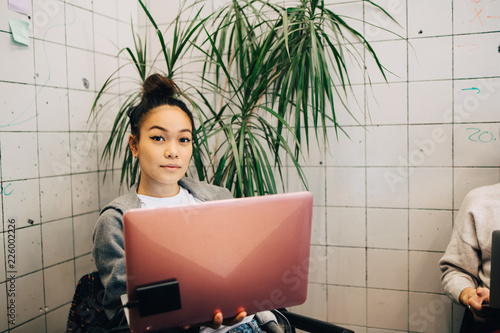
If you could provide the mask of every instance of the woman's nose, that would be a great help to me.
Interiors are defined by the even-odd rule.
[[[165,150],[165,157],[170,158],[177,158],[178,156],[178,151],[175,145],[176,144],[168,144]]]

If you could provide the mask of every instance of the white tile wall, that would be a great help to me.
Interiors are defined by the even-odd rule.
[[[499,11],[500,5],[496,2],[477,3],[475,2],[458,2],[454,8],[453,14],[454,20],[454,29],[456,34],[471,33],[484,32],[497,30],[497,21],[494,13]],[[489,18],[488,16],[494,16]]]
[[[345,65],[347,69],[348,77],[350,83],[354,85],[363,84],[364,82],[363,60],[365,59],[362,48],[359,44],[355,44],[351,45],[345,45],[344,52],[351,52],[357,56],[345,59]],[[340,79],[333,75],[334,80],[339,80],[335,83],[340,83]]]
[[[417,332],[452,332],[451,317],[451,301],[446,296],[426,293],[416,293],[410,292],[409,295],[410,304],[409,313],[409,330]]]
[[[366,151],[367,149],[367,165],[372,166],[387,166],[406,165],[407,155],[407,127],[405,126],[395,125],[397,126],[371,126],[367,128]]]
[[[33,15],[34,37],[41,40],[65,44],[65,17],[64,4],[60,1],[37,1],[33,3]]]
[[[358,31],[362,31],[363,25],[361,21],[362,15],[362,11],[363,7],[362,4],[356,1],[349,1],[343,5],[339,5],[335,2],[331,1],[330,2],[326,2],[327,8],[335,12],[351,25],[354,29]]]
[[[311,244],[318,245],[326,245],[326,208],[323,206],[313,207],[313,215],[311,235]]]
[[[100,142],[105,142],[108,138],[109,129],[112,128],[116,114],[117,114],[120,106],[121,99],[117,95],[107,94],[103,94],[100,101],[98,105],[96,105],[96,110],[99,110],[97,116],[94,114],[92,114],[92,118],[86,121],[97,121],[97,131],[108,131],[101,138]]]
[[[98,196],[98,179],[97,174],[93,173],[86,174],[74,175],[72,177],[73,208],[73,214],[77,215],[98,210],[99,206],[98,205],[99,201]]]
[[[94,42],[93,30],[93,24],[92,11],[78,7],[67,3],[65,6],[66,16],[66,31],[67,45],[81,49],[92,50]],[[88,64],[88,62],[83,62],[84,64]]]
[[[67,87],[66,51],[65,45],[62,45],[44,41],[37,40],[34,42],[35,52],[35,80],[38,85],[43,86],[59,87],[63,88]]]
[[[369,124],[403,124],[407,122],[407,83],[383,83],[379,84],[374,84],[368,89],[367,94],[368,121],[366,122]],[[394,110],[391,113],[387,112],[388,109]]]
[[[327,206],[363,206],[365,203],[365,194],[364,190],[365,180],[365,170],[361,168],[326,168],[327,178],[326,182],[327,200]]]
[[[498,39],[499,33],[488,33],[490,34],[468,35],[458,36],[455,38],[454,67],[455,78],[488,77],[494,77],[500,75],[500,66],[494,62],[490,62],[491,53],[499,50],[496,48],[491,49],[491,45],[495,45]]]
[[[343,104],[338,100],[334,100],[334,107],[337,118],[337,122],[342,126],[353,125],[361,125],[365,124],[365,90],[362,85],[353,83],[353,78],[350,76],[352,86],[348,87],[345,94],[347,97],[343,98]],[[329,138],[332,143],[335,141],[337,133],[332,130]],[[326,113],[331,114],[332,112],[330,104],[326,105]],[[357,71],[352,74],[357,74],[359,70],[355,69]],[[349,110],[347,112],[346,105]]]
[[[367,254],[367,286],[371,288],[393,289],[404,290],[408,287],[408,256],[406,251],[399,251],[384,249],[368,249]]]
[[[309,148],[304,148],[303,155],[299,157],[299,161],[300,165],[305,166],[320,166],[324,165],[325,161],[325,142],[321,133],[319,136],[319,143],[317,140],[313,130],[309,128],[308,132],[310,143]],[[306,131],[302,128],[302,136],[305,140]]]
[[[123,21],[128,24],[128,28],[130,28],[130,20],[132,20],[132,22],[136,23],[138,22],[139,12],[142,13],[142,9],[138,9],[137,7],[137,3],[128,1],[126,2],[121,2],[119,7],[118,5],[117,8],[117,16],[116,16],[118,20]],[[122,28],[118,29],[118,33],[125,31]],[[126,46],[133,45],[131,44],[126,44]],[[175,3],[172,5],[176,5]]]
[[[114,55],[110,56],[106,54],[97,54],[96,52],[95,57],[96,61],[95,65],[96,71],[95,70],[96,80],[96,90],[99,91],[110,75],[113,71],[118,70],[118,60]],[[116,87],[110,86],[112,89],[108,90],[110,93],[119,94],[119,85],[114,86]],[[107,50],[109,51],[106,53],[117,53],[118,51]],[[84,113],[88,116],[88,111]],[[89,100],[93,102],[93,99]]]
[[[399,208],[405,208],[408,204],[408,170],[403,166],[398,167],[376,168],[366,168],[367,178],[366,191],[367,193],[367,206],[372,207]]]
[[[438,264],[439,259],[442,257],[442,253],[418,251],[409,251],[409,271],[410,269],[409,288],[411,291],[415,291],[435,293],[442,293],[442,288],[440,284],[440,279],[441,273]]]
[[[45,177],[66,174],[70,173],[70,150],[69,133],[38,133],[39,146],[40,176]]]
[[[366,286],[366,250],[362,248],[336,247],[329,248],[327,253],[328,257],[327,268],[327,278],[328,284],[351,286],[359,286],[361,287]]]
[[[453,319],[452,323],[453,331],[451,332],[458,333],[460,330],[462,319],[465,308],[457,304],[453,303],[452,304],[452,313]]]
[[[93,1],[91,0],[68,0],[67,3],[69,3],[73,4],[78,7],[89,10],[92,10],[93,6]]]
[[[19,276],[31,273],[41,269],[42,267],[42,253],[41,236],[40,225],[22,228],[16,230],[16,267],[17,275]]]
[[[77,282],[82,276],[86,274],[97,270],[92,256],[93,255],[89,254],[84,256],[76,258],[75,259],[75,278]]]
[[[0,134],[0,142],[3,143],[1,148],[2,164],[2,180],[9,180],[27,178],[33,178],[38,176],[38,170],[37,137],[36,133],[11,133],[5,132]]]
[[[0,36],[0,49],[4,50],[0,54],[0,60],[3,65],[1,74],[0,75],[0,80],[8,82],[15,82],[33,84],[34,82],[34,66],[33,43],[31,41],[29,46],[13,43],[11,34],[3,33]],[[10,31],[9,27],[3,31]]]
[[[341,286],[329,285],[328,288],[328,294],[336,297],[328,297],[328,320],[335,323],[344,324],[353,324],[365,327],[367,318],[367,293],[365,288]],[[338,301],[342,299],[342,303]]]
[[[43,281],[43,275],[42,270],[28,275],[20,277],[16,279],[16,289],[18,292],[16,299],[17,303],[16,312],[17,317],[15,322],[16,324],[21,324],[33,318],[44,314],[44,304]],[[38,330],[32,328],[31,331],[26,330],[25,332],[33,332]],[[38,322],[35,327],[40,327],[45,329],[45,326],[39,326]],[[20,241],[19,239],[19,244],[25,244]]]
[[[450,1],[434,2],[430,0],[418,1],[420,0],[408,0],[408,37],[412,38],[434,36],[450,35],[452,32],[452,2]]]
[[[101,172],[99,174],[99,183],[100,181],[99,196],[100,202],[99,206],[103,207],[111,202],[115,198],[121,194],[120,189],[120,184],[119,186],[120,181],[121,169],[120,171],[108,172],[107,173]]]
[[[121,49],[125,47],[130,47],[133,43],[133,36],[130,21],[131,17],[135,17],[129,13],[125,14],[120,14],[126,16],[122,18],[124,22],[120,21],[116,24],[118,25],[117,29],[118,37],[116,41],[119,48]],[[134,24],[138,21],[138,17],[132,18]],[[122,9],[122,6],[118,7]],[[137,16],[137,13],[134,14]]]
[[[410,210],[409,223],[409,246],[410,250],[431,251],[444,251],[450,239],[453,219],[452,213],[449,211],[417,210]]]
[[[408,293],[400,291],[392,290],[368,289],[367,294],[367,325],[371,327],[401,330],[406,330],[408,323]],[[392,315],[386,315],[390,313]]]
[[[410,168],[409,201],[410,208],[452,209],[452,185],[453,181],[451,168]],[[429,193],[428,188],[432,188],[432,193]],[[425,184],[429,186],[426,190]]]
[[[28,333],[37,332],[44,333],[46,332],[45,323],[45,318],[41,316],[40,316],[31,321],[25,323],[21,325],[15,327],[11,327],[11,328],[10,332],[21,333]]]
[[[69,111],[70,129],[73,131],[87,131],[96,129],[96,124],[89,121],[89,115],[93,104],[93,100],[95,97],[95,93],[91,91],[74,91],[70,90],[68,93],[69,99]]]
[[[68,91],[65,89],[56,89],[49,87],[39,87],[37,90],[37,97],[36,101],[37,113],[38,131],[68,131],[69,127],[68,116]],[[54,121],[55,118],[59,121]]]
[[[60,333],[65,331],[66,329],[66,323],[68,316],[68,308],[63,306],[53,311],[47,313],[47,332],[50,333]]]
[[[327,260],[328,259],[327,252],[331,249],[323,246],[312,245],[310,250],[309,273],[309,281],[321,284],[326,284],[326,280],[327,272],[326,274]]]
[[[451,125],[444,124],[442,125],[433,125],[423,126],[415,125],[409,126],[409,134],[408,159],[409,165],[413,167],[428,166],[443,166],[450,167],[452,164],[452,148],[453,138]]]
[[[458,208],[462,202],[466,194],[471,190],[478,187],[498,182],[499,176],[499,172],[498,168],[455,168],[454,187],[454,207]]]
[[[327,166],[365,166],[365,133],[366,129],[362,127],[350,127],[345,129],[348,134],[340,133],[338,135],[338,141],[335,137],[333,133],[329,136],[329,150],[328,147],[325,156]]]
[[[72,158],[71,171],[74,172],[81,172],[96,171],[98,158],[97,153],[97,134],[94,132],[82,132],[78,133],[71,133],[70,137],[71,143],[71,160]]]
[[[408,249],[408,215],[407,210],[401,209],[368,209],[366,215],[367,237],[367,246],[371,248],[398,249],[403,250]]]
[[[20,131],[21,129],[24,131],[36,131],[36,117],[35,89],[36,88],[30,85],[16,84],[11,84],[3,82],[0,82],[0,89],[2,89],[2,118],[0,121],[0,131]],[[19,96],[23,96],[23,98],[19,98]],[[0,39],[3,37],[0,34]]]
[[[324,205],[325,201],[325,191],[324,187],[325,181],[325,169],[321,167],[303,167],[303,172],[307,180],[308,188],[314,195],[314,205]],[[289,173],[290,178],[289,183],[288,191],[293,192],[304,190],[304,186],[302,184],[299,176],[294,169],[296,168],[290,168]]]
[[[41,219],[45,222],[68,217],[72,215],[71,184],[71,176],[59,176],[52,178],[44,178],[40,179],[40,190],[41,212]]]
[[[43,248],[43,262],[46,267],[54,265],[60,262],[68,260],[74,257],[73,246],[73,239],[72,235],[73,229],[72,219],[64,219],[56,221],[44,223],[42,226]],[[61,239],[60,235],[67,235]]]
[[[16,227],[19,228],[29,226],[40,222],[40,211],[39,188],[38,181],[34,179],[30,180],[12,181],[9,187],[5,186],[4,199],[4,214],[7,218],[16,217]],[[4,224],[6,231],[7,229],[7,224]]]
[[[375,40],[381,40],[394,39],[396,34],[405,37],[406,35],[406,11],[407,4],[403,1],[380,0],[376,3],[384,8],[394,19],[393,20],[381,14],[377,8],[373,6],[365,6],[365,20],[372,25],[365,25],[365,38],[370,41]]]
[[[327,207],[326,213],[327,229],[327,245],[364,247],[366,243],[366,231],[365,233],[366,226],[365,217],[366,213],[364,208]]]
[[[115,19],[110,18],[95,14],[94,17],[95,41],[95,51],[101,53],[109,54],[115,56],[119,51],[117,40],[117,24]],[[115,13],[112,17],[116,17]]]
[[[4,245],[5,244],[4,239],[4,233],[0,233],[0,247],[1,245],[0,254],[0,279],[0,283],[5,282],[7,278],[5,273],[6,273],[5,269],[6,265],[5,266],[6,260],[10,259],[5,255],[7,254],[8,256],[9,252],[9,248],[7,247],[7,253],[5,252]],[[7,239],[7,245],[8,247],[8,237]]]
[[[374,42],[371,45],[377,55],[378,60],[383,64],[385,76],[388,82],[404,82],[407,78],[407,53],[411,54],[411,50],[407,52],[407,43],[402,40],[392,40],[388,41]],[[372,83],[384,83],[386,82],[373,57],[366,56],[366,66],[368,70],[367,74]]]
[[[28,20],[27,16],[7,10],[0,11],[0,37],[1,55],[0,78],[2,117],[0,121],[0,175],[2,182],[0,206],[2,219],[15,217],[18,229],[16,236],[16,298],[17,310],[16,325],[8,326],[6,321],[0,319],[0,332],[64,332],[70,301],[74,292],[76,277],[96,269],[90,253],[90,236],[100,206],[99,190],[103,190],[103,198],[112,198],[118,194],[118,181],[99,184],[96,123],[87,124],[87,118],[95,95],[96,81],[102,83],[112,68],[117,69],[116,48],[118,41],[117,1],[75,1],[46,0],[30,2],[29,46],[19,45],[13,41],[8,24],[8,18]],[[4,241],[6,223],[2,223],[0,242],[0,304],[7,304]],[[121,26],[125,31],[120,35],[129,35],[129,17],[138,8],[135,0],[123,5]],[[110,121],[99,123],[104,134],[109,131]],[[6,319],[6,307],[1,306],[0,316]],[[7,0],[1,0],[1,5],[7,9]],[[88,88],[84,83],[84,79],[88,81]]]
[[[78,256],[90,253],[91,251],[92,237],[93,231],[95,224],[96,219],[97,221],[98,216],[97,212],[93,213],[77,216],[73,218],[74,224],[73,230],[74,234],[74,239],[75,255]]]
[[[452,41],[451,37],[439,37],[433,38],[412,39],[410,43],[408,71],[409,71],[409,79],[412,81],[429,80],[439,80],[451,78],[452,70],[451,52],[452,48]]]
[[[307,316],[321,320],[327,321],[327,307],[325,306],[326,302],[327,288],[325,284],[312,283],[308,285],[307,295],[308,294],[307,300],[305,304],[294,307],[292,306],[290,310]]]
[[[454,83],[450,80],[446,80],[442,81],[430,81],[410,82],[408,95],[409,101],[409,122],[418,124],[427,123],[436,123],[451,122],[453,113],[452,103],[453,93],[452,87]]]
[[[496,166],[500,161],[500,153],[498,150],[500,147],[500,128],[498,124],[492,123],[488,123],[484,124],[465,124],[454,127],[455,144],[454,147],[454,158],[456,166]]]
[[[3,300],[7,300],[7,292],[6,283],[0,283],[0,297],[4,303],[1,304],[5,304],[7,303]],[[7,306],[1,306],[0,309],[0,314],[1,318],[7,318],[8,313]],[[4,331],[8,329],[8,320],[3,319],[0,323],[0,331]]]
[[[90,51],[75,48],[67,47],[68,76],[68,87],[72,89],[79,90],[88,90],[92,91],[95,89],[94,70],[95,63],[94,62],[94,54]]]
[[[53,266],[44,270],[45,293],[46,303],[45,301],[46,311],[51,311],[56,308],[62,306],[62,305],[71,301],[75,292],[74,277],[74,266],[73,262],[69,261],[64,263]]]
[[[346,103],[356,119],[351,118],[340,101],[335,100],[335,111],[348,136],[329,127],[327,148],[312,145],[310,154],[301,161],[315,200],[310,269],[309,301],[293,310],[318,318],[344,325],[358,332],[458,332],[462,308],[452,305],[441,289],[437,264],[447,244],[456,213],[466,193],[473,188],[498,182],[500,158],[498,117],[500,66],[490,58],[498,53],[498,21],[491,18],[500,8],[497,2],[421,1],[376,1],[399,21],[400,27],[382,17],[374,7],[357,1],[332,1],[326,4],[338,13],[367,20],[409,38],[409,44],[394,35],[354,21],[354,26],[363,31],[387,69],[387,85],[368,54],[366,64],[346,59],[353,88],[347,92]],[[125,57],[115,58],[117,48],[131,45],[130,16],[137,23],[145,18],[136,1],[49,0],[32,2],[29,47],[14,43],[7,22],[8,18],[28,18],[12,11],[0,11],[0,104],[3,111],[0,126],[1,179],[4,190],[0,202],[2,220],[15,215],[18,222],[18,266],[19,310],[15,328],[0,320],[0,332],[59,332],[63,330],[75,282],[85,273],[96,270],[90,251],[90,235],[98,210],[119,194],[119,171],[109,172],[106,182],[102,183],[105,165],[98,162],[115,110],[106,114],[95,123],[86,123],[95,93],[110,73],[126,62]],[[149,0],[161,27],[166,28],[177,9],[163,1]],[[0,238],[0,302],[5,301],[4,231]],[[287,168],[286,188],[290,191],[303,189],[294,172]],[[126,94],[138,86],[130,81],[119,84],[112,92]],[[119,73],[136,79],[135,68],[126,65]],[[207,14],[224,0],[206,1]],[[150,31],[151,50],[159,50]],[[184,75],[192,81],[197,75]]]
[[[497,78],[486,78],[482,79],[459,80],[454,84],[455,115],[455,122],[496,122],[497,108],[500,98],[498,93],[500,85],[500,80]]]

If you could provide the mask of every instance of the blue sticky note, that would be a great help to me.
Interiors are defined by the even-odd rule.
[[[9,23],[10,27],[14,40],[18,43],[25,45],[29,45],[28,30],[29,24],[30,23],[25,21],[14,19],[9,19]]]

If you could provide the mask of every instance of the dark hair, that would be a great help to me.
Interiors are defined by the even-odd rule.
[[[178,107],[187,114],[191,122],[191,129],[194,133],[194,122],[192,112],[187,107],[185,103],[178,98],[179,95],[185,97],[173,80],[170,79],[159,74],[153,74],[144,81],[143,86],[141,100],[139,104],[128,109],[127,114],[130,118],[131,134],[139,138],[140,131],[140,127],[144,119],[144,116],[154,108],[165,105]]]

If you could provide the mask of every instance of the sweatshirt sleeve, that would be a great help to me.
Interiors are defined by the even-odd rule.
[[[458,304],[460,304],[459,297],[462,291],[468,287],[476,288],[479,284],[479,270],[481,266],[481,255],[477,239],[475,220],[472,207],[474,207],[474,197],[469,194],[465,198],[463,203],[457,216],[450,241],[444,254],[439,263],[442,272],[441,283],[447,295]]]
[[[122,212],[113,208],[109,208],[101,213],[99,217],[94,231],[93,240],[93,247],[92,251],[96,266],[99,272],[101,280],[105,288],[103,303],[106,314],[110,320],[112,319],[121,306],[120,296],[126,293],[126,278],[122,221]]]

